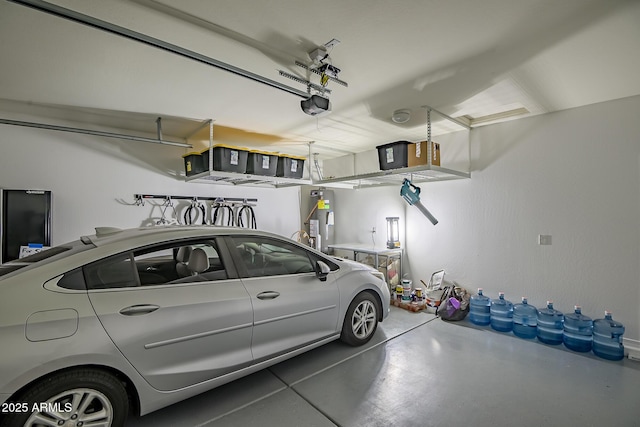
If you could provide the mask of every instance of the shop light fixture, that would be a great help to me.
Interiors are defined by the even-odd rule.
[[[400,248],[399,233],[399,217],[386,217],[387,225],[387,248],[391,249]]]

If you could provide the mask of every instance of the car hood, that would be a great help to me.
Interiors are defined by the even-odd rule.
[[[341,262],[347,264],[350,268],[352,270],[367,270],[376,271],[374,268],[368,265],[348,259],[338,258]]]

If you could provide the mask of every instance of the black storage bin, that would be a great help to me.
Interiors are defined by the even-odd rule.
[[[192,152],[186,154],[182,156],[184,160],[185,172],[186,176],[190,176],[198,174],[204,172],[208,170],[208,152],[207,155],[207,159],[206,166],[203,157],[203,153]]]
[[[377,146],[380,169],[383,170],[403,168],[408,166],[408,145],[412,143],[408,141],[398,141],[391,143]]]
[[[246,173],[247,167],[247,161],[248,151],[240,147],[233,146],[222,144],[213,145],[213,170],[218,171],[241,173]],[[203,160],[207,169],[209,164],[209,151],[208,149],[202,153]]]
[[[276,176],[276,173],[278,161],[278,157],[277,153],[265,152],[256,150],[252,150],[248,152],[246,172],[249,174],[267,176]]]
[[[302,157],[286,155],[279,155],[277,162],[276,176],[280,177],[293,178],[302,178],[304,169],[304,163],[306,158]]]

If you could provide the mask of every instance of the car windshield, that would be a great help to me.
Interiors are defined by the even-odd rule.
[[[86,244],[79,240],[65,244],[53,247],[33,254],[23,258],[11,261],[0,265],[0,276],[4,276],[18,270],[38,264],[39,265],[46,263],[95,247],[93,244]]]

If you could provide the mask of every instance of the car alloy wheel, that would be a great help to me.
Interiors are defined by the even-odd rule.
[[[55,427],[59,426],[68,427],[123,427],[128,416],[129,408],[129,399],[123,383],[113,375],[103,370],[84,368],[80,368],[72,370],[60,372],[40,380],[31,385],[24,393],[12,399],[15,405],[20,405],[21,410],[6,414],[4,418],[0,418],[0,427]]]
[[[365,339],[372,333],[376,324],[376,309],[374,303],[368,300],[365,300],[358,304],[352,316],[352,326],[353,334],[360,339]]]
[[[347,311],[345,320],[341,336],[341,340],[346,343],[353,346],[363,345],[370,340],[377,328],[378,320],[378,303],[375,297],[369,292],[362,292],[356,296],[350,305]]]
[[[79,388],[63,392],[49,399],[45,402],[36,404],[41,410],[33,413],[26,421],[25,426],[68,426],[81,427],[85,425],[96,426],[111,426],[113,419],[113,408],[111,403],[107,397],[102,393],[96,390],[87,388]]]

